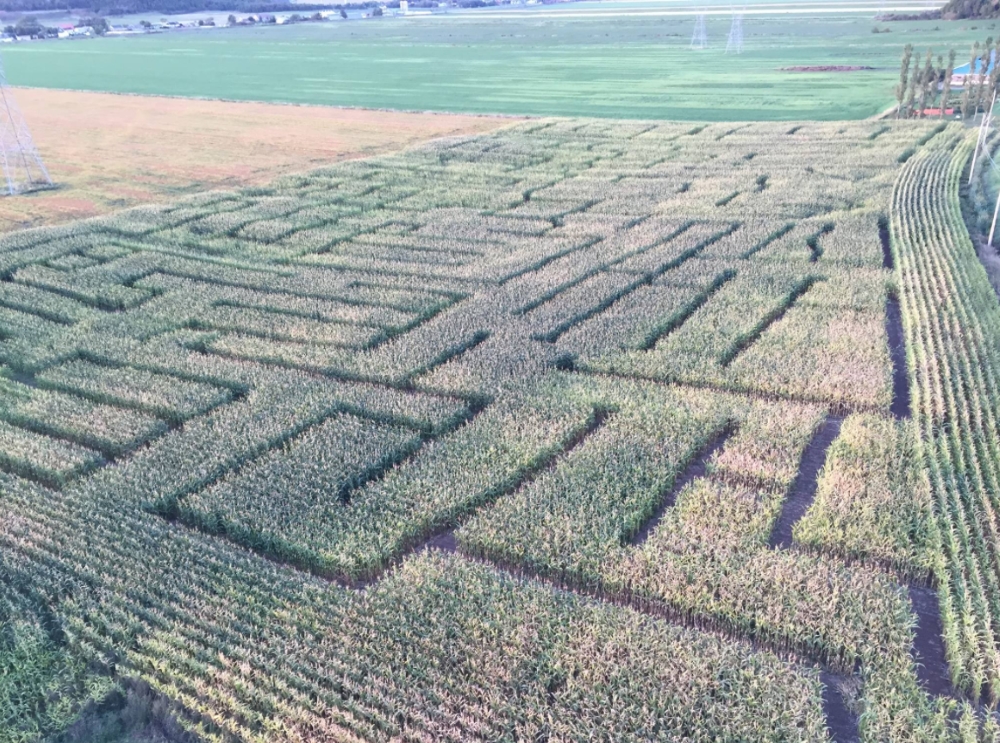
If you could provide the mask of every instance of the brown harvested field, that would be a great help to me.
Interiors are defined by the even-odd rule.
[[[42,156],[59,189],[12,198],[0,197],[0,231],[68,221],[138,204],[163,200],[194,191],[266,183],[281,174],[305,170],[339,160],[392,151],[436,137],[483,132],[511,123],[507,118],[461,115],[388,112],[367,110],[199,100],[19,88],[14,92]]]

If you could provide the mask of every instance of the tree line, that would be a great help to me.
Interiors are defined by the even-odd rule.
[[[996,0],[951,0],[940,10],[940,17],[946,20],[978,18],[994,18],[1000,16],[1000,2]]]
[[[965,75],[960,93],[952,89],[952,77],[957,55],[954,49],[949,50],[946,66],[943,56],[939,54],[936,58],[930,48],[922,58],[909,43],[905,46],[901,60],[899,80],[895,89],[897,104],[897,118],[922,118],[930,115],[945,116],[949,106],[955,106],[963,119],[973,117],[990,106],[994,92],[1000,85],[1000,64],[990,69],[991,59],[1000,58],[1000,37],[995,42],[990,36],[983,45],[976,41],[970,50],[969,63],[970,74]],[[978,67],[985,74],[973,74]],[[927,109],[936,109],[934,114],[929,114]]]
[[[336,3],[297,3],[293,6],[285,0],[88,0],[0,0],[0,11],[11,12],[34,12],[87,9],[95,15],[112,16],[150,12],[166,14],[179,14],[206,11],[230,11],[242,13],[263,13],[287,11],[291,9],[299,11],[310,11],[349,8],[369,8],[378,6],[377,0],[368,0],[364,2]]]

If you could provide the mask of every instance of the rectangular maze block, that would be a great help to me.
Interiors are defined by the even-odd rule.
[[[33,388],[22,384],[13,384],[0,406],[0,418],[10,423],[43,433],[48,433],[71,440],[83,446],[99,450],[110,456],[118,456],[167,431],[167,423],[152,416],[135,410],[98,403],[77,396],[54,391]]]
[[[81,473],[101,463],[102,459],[99,453],[78,445],[29,431],[0,421],[0,468],[36,481],[51,487],[60,487]]]
[[[230,399],[232,392],[212,385],[180,379],[135,368],[108,367],[83,360],[78,360],[45,370],[37,376],[40,385],[84,395],[98,401],[130,407],[172,420],[181,420],[202,414],[209,409]]]

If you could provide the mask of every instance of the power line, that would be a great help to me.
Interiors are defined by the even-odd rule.
[[[975,155],[981,150],[982,154],[986,157],[994,171],[1000,173],[1000,169],[991,154],[988,147],[987,142],[990,135],[989,128],[992,122],[993,105],[995,105],[996,99],[996,92],[994,92],[993,101],[990,108],[989,113],[984,115],[984,120],[980,130],[980,136],[977,142],[977,147],[970,170],[970,178],[969,183],[971,184],[975,166]],[[993,240],[1000,211],[1000,192],[998,192],[997,199],[993,215],[990,231],[987,240],[987,247],[992,247]]]
[[[996,90],[994,91],[991,105],[988,112],[984,112],[983,118],[980,126],[977,141],[970,168],[969,185],[971,185],[975,171],[977,159],[981,146],[985,145],[985,140],[988,133],[997,96]]]
[[[8,195],[13,195],[38,188],[43,188],[53,185],[50,176],[35,147],[30,132],[9,88],[1,57],[0,60],[0,164],[3,170]]]

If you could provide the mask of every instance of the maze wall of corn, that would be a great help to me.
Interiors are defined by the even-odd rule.
[[[284,178],[265,188],[220,192],[0,239],[0,741],[53,740],[130,684],[149,688],[186,741],[998,741],[1000,730],[1000,309],[962,221],[958,189],[974,143],[962,126],[937,121],[711,125],[546,119]]]

